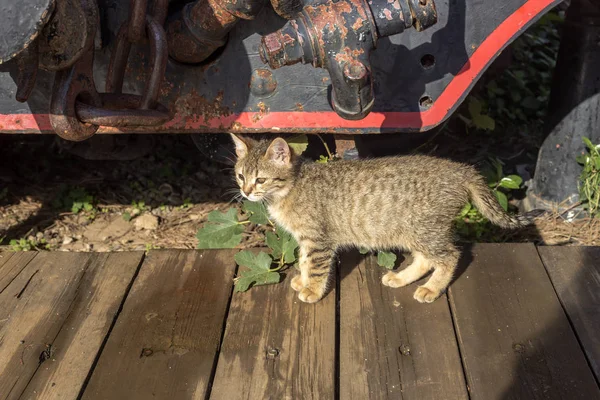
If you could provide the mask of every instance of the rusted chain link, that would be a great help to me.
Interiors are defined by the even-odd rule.
[[[72,68],[59,74],[63,78],[56,81],[51,108],[54,114],[51,118],[55,130],[61,137],[71,140],[83,140],[93,135],[100,126],[120,127],[153,126],[161,125],[171,119],[170,111],[158,102],[161,84],[165,73],[168,56],[168,51],[165,31],[163,25],[167,14],[168,0],[154,0],[152,16],[146,14],[147,0],[132,0],[130,18],[120,27],[108,69],[105,89],[109,93],[98,93],[95,87],[91,70],[93,59],[93,47],[89,48],[87,57]],[[150,47],[150,63],[151,73],[142,95],[130,94],[122,94],[122,88],[128,59],[132,44],[146,41]],[[73,79],[77,72],[84,72],[83,80],[86,84],[82,85],[80,80]]]

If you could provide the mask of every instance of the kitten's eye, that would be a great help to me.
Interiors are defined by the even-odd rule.
[[[244,181],[244,176],[242,174],[238,174],[238,178],[242,181]]]
[[[254,181],[256,182],[254,183],[261,184],[265,183],[266,179],[264,178],[258,178]]]

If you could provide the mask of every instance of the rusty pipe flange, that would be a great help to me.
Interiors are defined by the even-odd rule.
[[[139,105],[140,109],[153,109],[157,104],[160,88],[166,69],[168,54],[166,35],[164,30],[161,25],[152,18],[154,17],[146,16],[146,29],[151,51],[152,69],[150,77],[147,81],[142,99]],[[107,80],[106,81],[106,91],[110,93],[121,93],[129,54],[131,49],[131,43],[128,39],[128,27],[126,23],[121,26],[118,34],[116,44],[109,63]]]
[[[166,26],[169,49],[169,55],[178,62],[190,64],[196,64],[204,61],[219,48],[225,45],[229,32],[240,19],[253,19],[263,8],[266,0],[198,0],[185,6],[182,11],[171,18]]]
[[[93,136],[98,129],[98,126],[86,123],[80,121],[75,110],[77,101],[82,100],[89,104],[93,104],[99,107],[103,104],[97,91],[93,79],[93,65],[94,53],[90,50],[83,57],[70,68],[56,72],[50,105],[50,122],[55,132],[64,139],[74,141],[81,141]]]
[[[80,120],[89,124],[102,126],[121,127],[148,126],[158,126],[170,120],[171,116],[168,109],[158,102],[156,109],[140,109],[140,104],[142,100],[142,96],[130,94],[101,93],[100,96],[103,106],[99,107],[79,101],[76,104],[75,111]]]
[[[99,12],[95,0],[62,0],[57,2],[56,8],[51,18],[42,31],[38,39],[40,55],[39,61],[40,68],[50,71],[57,71],[71,67],[84,53],[87,49],[91,48],[99,23]]]
[[[392,2],[377,0],[369,2],[369,6],[373,15],[378,34],[381,37],[392,36],[412,27],[419,31],[421,31],[433,25],[437,22],[437,11],[433,0],[396,0]]]

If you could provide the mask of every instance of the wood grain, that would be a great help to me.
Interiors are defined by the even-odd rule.
[[[564,247],[538,247],[538,251],[549,275],[560,300],[576,332],[594,372],[596,379],[600,381],[600,247],[570,246]]]
[[[599,399],[600,395],[597,385],[552,286],[535,248],[532,244],[480,244],[473,247],[473,262],[450,288],[449,295],[464,366],[472,399]]]
[[[331,292],[317,304],[307,304],[300,301],[289,285],[293,272],[280,284],[255,287],[244,293],[233,293],[224,339],[219,357],[211,398],[224,400],[247,399],[333,399],[335,391],[335,291]]]
[[[77,293],[77,289],[86,269],[94,257],[90,254],[78,253],[56,253],[44,252],[38,254],[10,283],[0,295],[0,319],[8,319],[0,328],[0,399],[17,399],[40,366],[41,354],[50,348],[68,316]]]
[[[421,304],[412,298],[417,284],[402,288],[390,288],[382,285],[381,277],[388,271],[376,264],[375,256],[363,257],[355,252],[342,257],[342,277],[340,292],[340,399],[468,399],[467,391],[448,303],[445,295],[431,304]],[[407,259],[400,268],[404,268],[410,263]]]
[[[99,253],[93,258],[80,283],[69,314],[52,345],[52,358],[40,365],[21,398],[25,399],[76,399],[80,392],[122,302],[143,257],[143,252],[121,252],[117,253]]]
[[[36,252],[2,252],[0,255],[0,294],[6,289],[11,282],[27,265],[38,253]]]
[[[158,250],[149,252],[125,302],[121,313],[107,342],[83,395],[83,399],[143,399],[156,398],[173,400],[178,399],[205,399],[221,337],[225,314],[230,296],[235,265],[233,258],[235,251],[214,251]]]

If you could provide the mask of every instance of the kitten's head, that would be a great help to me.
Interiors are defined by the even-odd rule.
[[[286,195],[292,187],[294,177],[293,170],[294,153],[283,138],[277,138],[272,141],[256,141],[239,137],[232,133],[237,159],[234,170],[236,181],[239,185],[242,196],[251,201],[259,201],[263,200],[270,201],[276,200]]]

